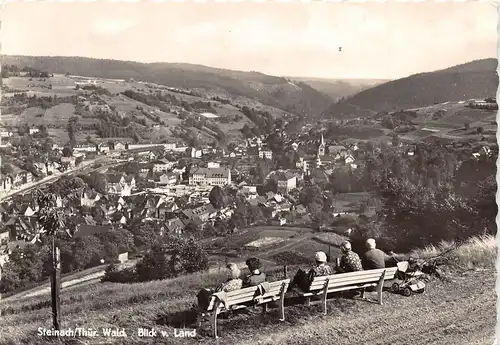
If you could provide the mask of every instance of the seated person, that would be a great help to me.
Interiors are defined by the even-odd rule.
[[[228,292],[240,289],[242,288],[243,281],[240,277],[241,273],[238,267],[235,263],[230,263],[227,265],[228,273],[228,280],[220,285],[216,288],[215,292],[219,292],[221,291]]]
[[[337,262],[338,263],[336,268],[338,273],[347,273],[352,272],[363,271],[363,268],[361,260],[357,253],[355,253],[352,249],[351,243],[348,241],[344,241],[340,247],[343,254]],[[355,290],[346,292],[347,295],[352,295],[353,298],[358,295],[363,293],[363,289],[359,289]]]
[[[198,307],[202,309],[206,309],[209,305],[210,301],[210,296],[215,293],[223,291],[228,292],[240,289],[242,288],[243,281],[240,277],[241,273],[237,265],[233,263],[229,263],[227,266],[228,272],[228,277],[227,281],[219,285],[216,289],[206,288],[202,289],[197,295],[198,303]]]
[[[386,267],[386,261],[388,262],[392,261],[392,257],[386,254],[381,250],[376,248],[376,244],[375,239],[371,238],[366,241],[366,245],[368,249],[363,256],[363,266],[365,270],[374,269],[380,269]]]
[[[260,272],[260,270],[259,270],[261,266],[260,260],[257,258],[249,258],[246,262],[246,264],[250,270],[250,274],[246,276],[244,280],[243,281],[243,288],[249,287],[252,286],[257,286],[262,283],[266,281],[266,276],[264,272]]]
[[[349,272],[362,271],[363,269],[362,263],[360,257],[356,253],[352,251],[351,243],[348,241],[344,241],[340,247],[343,254],[340,259],[336,268],[338,273],[345,273]]]
[[[314,278],[314,277],[330,275],[334,274],[334,271],[331,266],[327,265],[327,257],[325,253],[320,251],[315,254],[316,267],[314,267],[307,273],[300,268],[292,281],[289,286],[289,290],[293,289],[297,285],[302,291],[307,292],[310,284]]]

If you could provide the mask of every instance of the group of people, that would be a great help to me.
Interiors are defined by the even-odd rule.
[[[324,252],[320,251],[315,254],[316,265],[306,273],[306,272],[300,268],[289,286],[289,291],[297,286],[301,290],[306,291],[314,277],[322,276],[373,269],[385,268],[387,263],[392,257],[381,250],[376,248],[376,243],[374,239],[368,239],[366,242],[366,251],[361,258],[357,253],[353,251],[350,241],[344,241],[340,246],[342,253],[341,257],[337,258],[335,267],[328,265],[328,260],[327,256]],[[234,263],[227,264],[228,276],[227,280],[214,289],[202,289],[198,295],[199,306],[207,304],[210,295],[217,292],[228,292],[261,284],[266,281],[266,274],[260,271],[261,264],[259,259],[253,257],[246,260],[246,265],[251,273],[242,278],[240,268]]]

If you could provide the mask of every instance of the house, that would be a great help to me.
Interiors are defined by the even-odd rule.
[[[46,165],[47,174],[53,174],[59,169],[60,165],[59,163],[55,162],[47,162]]]
[[[125,144],[124,144],[120,142],[114,144],[114,150],[117,151],[124,151],[126,148]]]
[[[209,185],[213,186],[217,185],[219,186],[223,186],[231,184],[231,173],[230,169],[224,168],[197,168],[192,171],[189,177],[189,185]]]
[[[97,201],[101,200],[101,194],[100,194],[93,190],[88,190],[83,192],[80,198],[80,205],[83,206],[90,207],[94,207]]]
[[[165,222],[166,227],[169,232],[177,234],[181,234],[185,227],[184,223],[178,218],[172,218],[174,219],[170,219]]]
[[[131,195],[132,190],[134,190],[136,186],[135,178],[131,175],[129,176],[125,176],[121,174],[107,174],[106,177],[107,183],[107,187],[106,187],[108,194],[118,194],[122,196],[127,196]]]
[[[111,149],[111,147],[107,144],[101,143],[97,145],[96,146],[96,151],[99,153],[106,153],[110,151]]]
[[[216,162],[208,162],[207,164],[207,168],[220,168],[220,163]]]
[[[173,185],[177,183],[178,179],[178,175],[173,173],[164,173],[158,177],[158,184],[163,185]]]
[[[277,177],[277,192],[281,194],[287,194],[292,190],[297,188],[297,178],[294,174],[287,172],[286,172],[279,174]]]
[[[164,203],[160,205],[157,209],[157,217],[160,218],[165,218],[167,214],[173,213],[179,209],[177,205],[175,203],[171,202],[172,203]]]
[[[98,147],[96,145],[92,144],[82,144],[78,145],[75,145],[77,146],[73,148],[73,152],[96,152],[98,151]]]
[[[217,213],[213,206],[211,204],[207,204],[196,208],[191,210],[192,214],[197,217],[203,222],[207,221],[211,218],[215,217]]]
[[[8,175],[2,175],[0,178],[0,191],[4,191],[7,192],[11,190],[13,182],[12,177]]]
[[[344,160],[346,165],[352,164],[354,161],[354,157],[351,155],[347,155]]]
[[[33,135],[34,134],[39,133],[39,129],[37,128],[30,128],[29,131],[29,135]]]
[[[259,150],[259,158],[264,159],[262,158],[268,159],[272,159],[273,154],[271,150]]]
[[[9,237],[9,233],[8,229],[4,228],[2,229],[0,229],[0,245],[5,245],[9,242],[10,238]]]
[[[202,150],[199,150],[194,148],[190,148],[189,151],[189,156],[192,158],[201,158],[202,154]]]
[[[76,166],[76,158],[74,157],[63,157],[65,156],[61,157],[61,163],[62,165],[66,165],[68,168],[69,169],[74,169]]]
[[[37,170],[40,175],[46,175],[48,174],[47,165],[45,163],[41,162],[37,162],[33,163],[34,168]]]
[[[331,145],[329,146],[328,147],[329,155],[333,157],[339,158],[347,152],[347,150],[345,146],[339,145]]]
[[[175,162],[171,162],[166,159],[160,159],[153,162],[153,171],[156,172],[160,172],[167,171],[173,167],[174,163]]]

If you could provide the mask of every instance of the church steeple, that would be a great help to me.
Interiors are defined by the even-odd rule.
[[[325,154],[325,143],[324,138],[322,133],[321,135],[321,139],[320,144],[318,148],[318,156],[324,156]]]

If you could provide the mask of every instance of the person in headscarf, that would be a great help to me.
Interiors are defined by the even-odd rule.
[[[311,268],[307,274],[303,269],[299,269],[289,286],[288,291],[292,290],[296,285],[301,291],[307,292],[309,288],[310,284],[314,278],[320,276],[331,275],[335,273],[331,266],[327,264],[327,257],[324,252],[320,251],[315,254],[315,260],[316,264],[315,267]]]
[[[343,254],[338,261],[337,270],[340,273],[345,273],[349,272],[362,271],[363,269],[362,263],[360,257],[356,253],[352,251],[351,242],[347,241],[342,242],[340,247]]]

